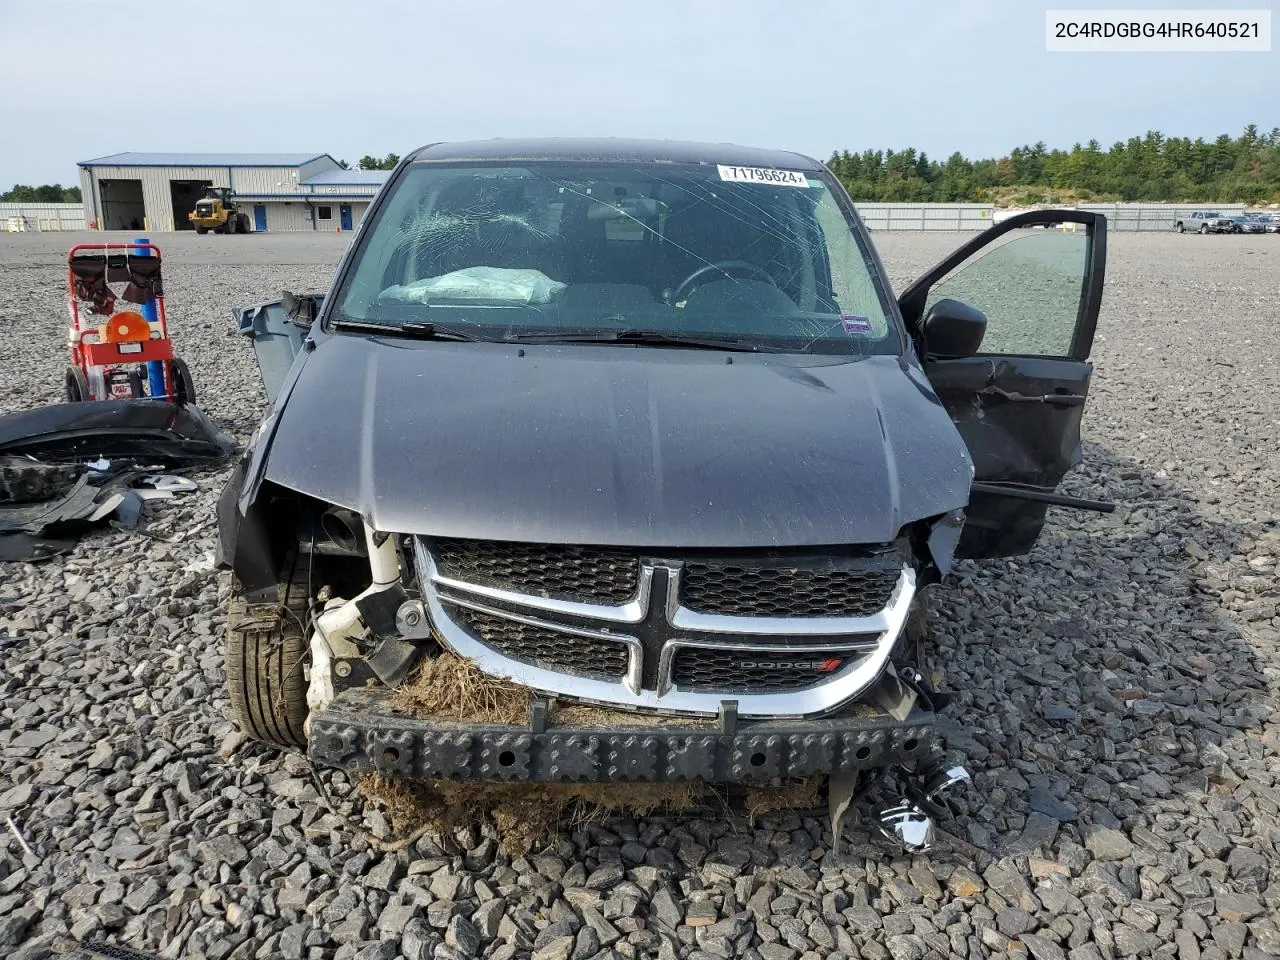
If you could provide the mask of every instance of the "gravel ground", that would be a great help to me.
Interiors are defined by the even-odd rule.
[[[947,824],[947,841],[927,857],[902,857],[855,824],[853,853],[834,863],[824,820],[789,815],[750,826],[733,818],[617,818],[564,831],[548,848],[510,861],[480,832],[422,841],[398,855],[378,855],[346,829],[351,803],[326,812],[300,758],[241,743],[228,722],[220,644],[227,580],[213,571],[213,503],[224,476],[204,475],[201,493],[153,509],[148,530],[172,543],[112,531],[90,537],[67,558],[0,569],[0,809],[25,839],[0,831],[0,954],[29,960],[98,937],[175,957],[396,958],[492,956],[564,960],[601,956],[920,959],[929,956],[1261,958],[1280,954],[1280,729],[1274,713],[1280,681],[1277,482],[1280,478],[1280,237],[1113,236],[1085,465],[1066,487],[1120,504],[1111,517],[1057,511],[1036,552],[1019,560],[963,565],[937,605],[936,625],[977,790],[967,812]],[[206,410],[244,438],[263,398],[247,345],[229,332],[230,306],[327,284],[344,236],[162,238],[174,341],[190,363]],[[69,237],[0,235],[2,412],[59,397],[64,353],[63,252]],[[882,233],[878,243],[898,288],[961,238]]]

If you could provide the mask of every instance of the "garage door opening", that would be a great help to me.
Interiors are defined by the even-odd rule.
[[[212,184],[209,180],[170,180],[170,187],[175,230],[193,230],[194,226],[188,218],[188,214],[194,211],[196,204],[203,194],[204,188]]]
[[[133,179],[104,179],[98,181],[102,212],[102,230],[139,230],[144,228],[146,214],[144,204],[141,180]]]

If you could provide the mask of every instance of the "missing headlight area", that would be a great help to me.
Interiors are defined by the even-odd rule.
[[[554,787],[554,816],[614,798],[689,799],[753,790],[752,810],[786,807],[776,785],[804,783],[807,798],[829,777],[837,777],[833,817],[851,770],[863,786],[894,767],[910,786],[892,803],[924,790],[945,758],[936,726],[920,565],[906,540],[874,547],[718,553],[516,543],[385,534],[351,512],[267,483],[226,544],[226,556],[245,563],[228,626],[233,711],[241,728],[262,740],[306,748],[313,762],[364,777],[376,799],[415,797],[424,822],[448,822],[474,808],[447,800],[466,781],[496,797],[544,796],[543,784],[579,785]],[[244,585],[275,557],[282,557],[278,584],[251,590]]]

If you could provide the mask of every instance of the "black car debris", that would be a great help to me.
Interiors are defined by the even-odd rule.
[[[0,416],[0,562],[39,562],[70,551],[86,531],[111,521],[134,527],[141,512],[141,498],[134,486],[153,486],[155,470],[215,468],[235,454],[235,443],[193,404],[172,404],[146,399],[127,399],[52,404]]]
[[[254,738],[307,749],[314,763],[399,778],[487,781],[783,782],[826,775],[836,831],[855,784],[888,768],[906,771],[903,801],[884,812],[885,826],[914,848],[927,842],[929,805],[966,775],[946,755],[936,712],[944,700],[929,640],[926,596],[957,559],[1022,555],[1037,541],[1050,504],[1105,511],[1110,505],[1055,492],[1081,454],[1080,429],[1105,270],[1106,218],[1077,210],[1040,210],[1010,218],[969,240],[895,299],[869,235],[840,184],[816,161],[794,153],[676,142],[503,140],[430,145],[403,159],[373,205],[326,295],[293,296],[236,312],[241,330],[254,338],[271,405],[219,503],[221,562],[236,574],[226,645],[233,717]],[[508,724],[406,714],[394,697],[422,665],[451,655],[524,691],[528,716]],[[564,703],[600,707],[601,723],[561,722]]]

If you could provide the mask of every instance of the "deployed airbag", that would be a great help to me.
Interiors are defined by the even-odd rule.
[[[428,303],[435,300],[494,300],[530,304],[544,304],[552,302],[567,288],[565,284],[551,279],[538,270],[488,267],[471,267],[401,285],[393,285],[380,293],[378,302]]]

